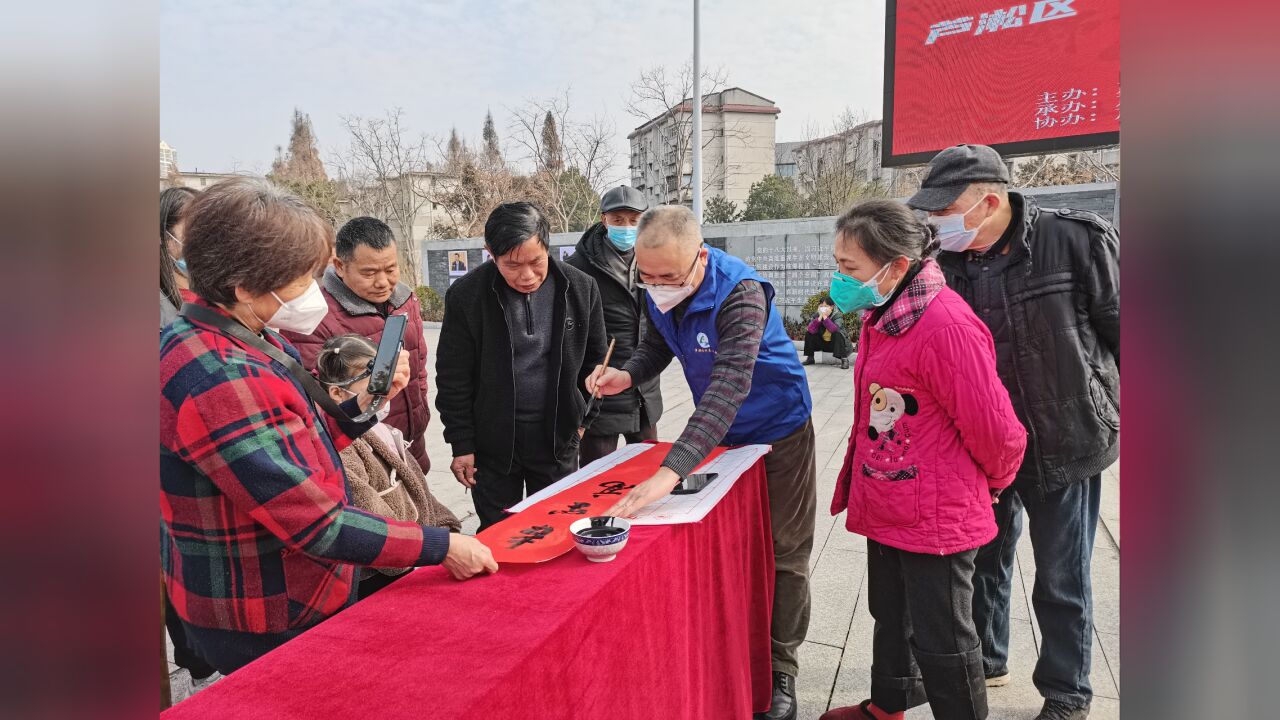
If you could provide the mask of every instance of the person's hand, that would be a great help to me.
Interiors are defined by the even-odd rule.
[[[475,454],[469,454],[460,456],[454,458],[450,465],[450,470],[454,476],[460,483],[469,488],[475,486],[476,482],[475,477],[476,473],[475,460]]]
[[[992,488],[994,489],[990,489],[991,502],[993,505],[999,503],[999,497],[1002,491],[1001,489],[996,489]]]
[[[625,517],[633,517],[644,507],[666,496],[680,483],[681,479],[675,472],[665,467],[661,467],[651,478],[641,483],[634,488],[617,503],[603,514],[608,516]]]
[[[451,532],[447,554],[442,564],[456,580],[464,580],[481,573],[492,573],[498,571],[498,564],[494,559],[490,549],[474,537]]]
[[[383,403],[387,403],[406,387],[410,379],[410,356],[408,351],[402,349],[399,354],[392,378],[390,389]],[[373,401],[374,396],[362,390],[356,397],[358,405],[366,411]]]
[[[612,396],[624,391],[632,386],[632,378],[628,372],[614,368],[598,365],[594,371],[586,378],[585,387],[589,394],[594,394],[598,392],[602,396]]]

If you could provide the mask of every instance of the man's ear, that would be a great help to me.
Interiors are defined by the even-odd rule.
[[[343,261],[335,254],[332,258],[332,265],[335,269],[335,273],[342,279],[344,276],[345,267]]]

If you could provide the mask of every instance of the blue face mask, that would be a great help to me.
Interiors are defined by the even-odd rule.
[[[832,300],[840,311],[845,313],[883,305],[889,297],[880,293],[877,285],[889,267],[891,263],[887,263],[879,270],[865,283],[839,272],[833,272],[830,294]]]
[[[188,275],[187,263],[184,258],[175,261],[175,264],[179,271],[184,275]]]
[[[633,226],[613,226],[606,226],[608,238],[619,251],[624,252],[632,250],[636,244],[637,236],[637,228]]]

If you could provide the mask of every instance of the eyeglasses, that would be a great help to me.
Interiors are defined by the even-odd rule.
[[[677,283],[664,283],[660,284],[656,283],[637,282],[637,286],[643,289],[653,289],[671,287],[682,287],[687,284],[688,279],[692,274],[697,262],[701,255],[700,247],[699,252],[695,254],[693,261],[681,281]]]

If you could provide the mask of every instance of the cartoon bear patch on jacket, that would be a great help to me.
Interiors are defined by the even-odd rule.
[[[868,436],[871,441],[870,458],[880,464],[890,467],[906,462],[911,442],[911,431],[908,423],[904,422],[905,416],[915,416],[919,410],[918,402],[912,394],[881,386],[877,383],[872,383],[869,388],[870,398]],[[916,478],[917,468],[912,465],[891,470],[875,469],[864,464],[862,470],[864,475],[890,481]]]
[[[874,441],[882,434],[887,434],[891,440],[895,435],[894,427],[904,415],[915,415],[918,411],[917,400],[910,394],[903,394],[891,388],[882,387],[876,383],[872,383],[869,389],[871,396],[870,424],[868,430],[869,438]]]

